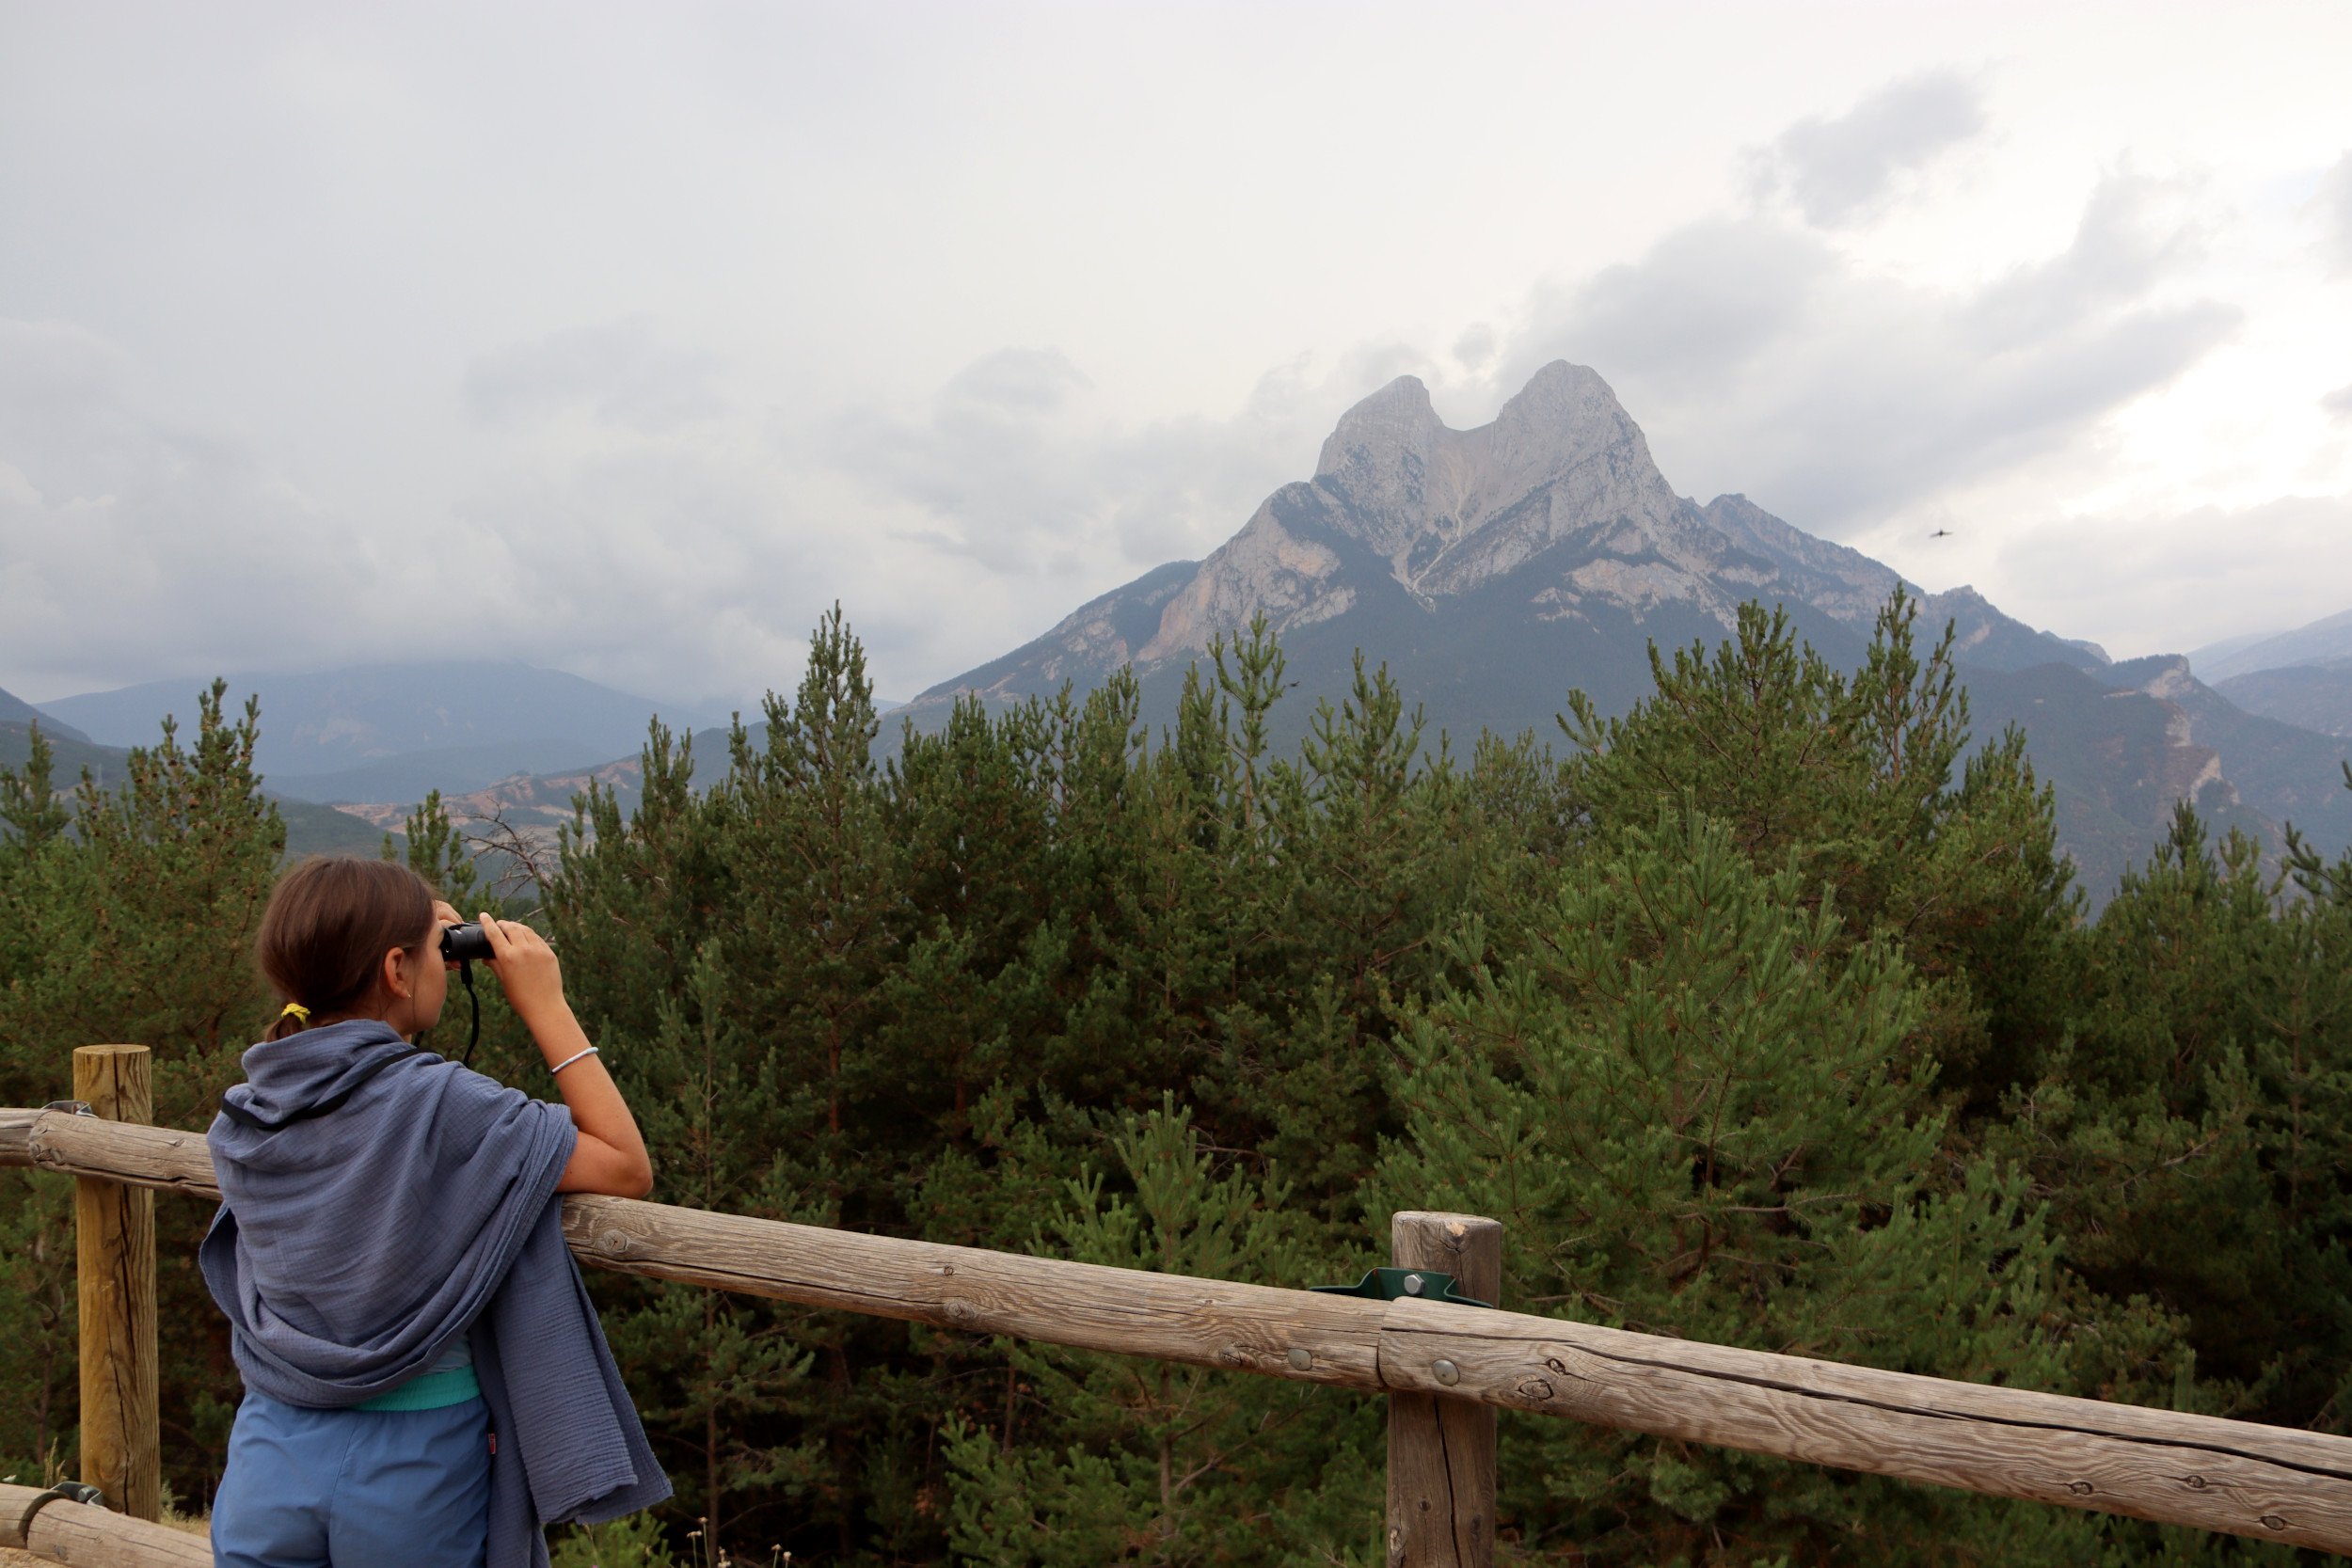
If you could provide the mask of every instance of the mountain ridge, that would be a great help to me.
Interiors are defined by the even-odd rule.
[[[2241,708],[2307,729],[2343,738],[2352,738],[2352,655],[2314,663],[2265,668],[2233,675],[2214,683],[2214,689]]]
[[[2237,676],[2285,668],[2319,665],[2352,657],[2352,609],[2281,632],[2259,633],[2225,641],[2189,654],[2199,678],[2216,686]]]
[[[355,665],[331,669],[227,675],[231,702],[256,691],[262,699],[262,726],[255,764],[275,788],[315,800],[351,794],[372,769],[379,779],[401,779],[440,765],[457,768],[439,787],[484,785],[516,771],[570,766],[633,748],[643,740],[651,719],[663,714],[679,729],[708,727],[721,716],[621,692],[575,675],[514,662],[437,660]],[[177,715],[183,732],[192,724],[199,682],[155,681],[37,705],[47,721],[69,723],[92,743],[120,747],[148,741],[166,715]]]

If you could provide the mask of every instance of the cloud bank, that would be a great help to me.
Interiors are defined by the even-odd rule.
[[[91,334],[59,323],[0,320],[0,657],[44,695],[122,680],[167,662],[175,673],[189,667],[179,651],[199,649],[208,668],[333,661],[345,647],[358,658],[387,657],[398,645],[381,608],[421,587],[426,578],[378,540],[338,537],[320,504],[277,476],[250,447],[153,417],[132,397],[127,357]]]
[[[1867,98],[1844,115],[1831,119],[1810,118],[1795,122],[1748,160],[1751,191],[1764,198],[1785,196],[1808,223],[1826,228],[1841,227],[1879,211],[1903,183],[1944,152],[1976,136],[1987,127],[1980,88],[1955,72],[1937,71],[1896,83]]]
[[[469,413],[487,425],[505,429],[536,419],[579,412],[612,424],[647,433],[662,433],[723,412],[725,404],[718,384],[718,356],[684,350],[662,341],[649,322],[639,316],[620,322],[571,329],[500,349],[476,358],[465,372],[462,394]]]
[[[2255,625],[2284,630],[2346,609],[2344,585],[2352,575],[2352,496],[2287,496],[2250,506],[2052,517],[2010,534],[1995,546],[1992,564],[2003,582],[2002,609],[2064,633],[2081,599],[2081,583],[2097,583],[2104,610],[2121,623],[2163,630],[2155,647],[2179,653],[2243,632],[2249,624],[2244,606],[2260,605],[2265,614]]]
[[[2230,338],[2242,314],[2232,303],[2174,289],[2198,249],[2198,230],[2177,183],[2118,170],[2099,182],[2065,250],[1969,289],[1936,289],[1874,272],[1811,230],[1764,214],[1702,219],[1667,234],[1638,259],[1532,298],[1498,380],[1505,388],[1557,356],[1596,366],[1648,433],[1671,481],[1698,491],[1739,490],[1810,531],[1848,539],[1936,494],[2017,466],[2079,440],[2116,410],[2175,378]]]
[[[2352,277],[2352,151],[2345,152],[2322,179],[2312,205],[2321,225],[2323,256],[2330,271],[2338,277]]]
[[[1040,567],[1091,583],[1087,596],[1141,569],[1204,554],[1232,534],[1273,488],[1311,473],[1315,451],[1339,414],[1367,388],[1427,365],[1421,354],[1400,344],[1360,347],[1339,364],[1320,369],[1302,359],[1265,372],[1234,415],[1128,423],[1103,408],[1087,375],[1057,350],[1008,348],[980,358],[955,374],[923,411],[852,408],[834,422],[823,453],[898,515],[897,535],[1011,578]],[[1024,636],[1042,630],[1063,612],[1057,610]]]

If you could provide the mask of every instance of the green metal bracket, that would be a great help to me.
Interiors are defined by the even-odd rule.
[[[16,1535],[19,1540],[29,1541],[33,1518],[48,1504],[60,1500],[103,1508],[105,1503],[104,1494],[95,1486],[78,1482],[60,1481],[56,1485],[42,1490],[31,1498],[16,1528]]]
[[[1453,1275],[1434,1271],[1384,1267],[1371,1270],[1354,1286],[1327,1286],[1311,1288],[1317,1293],[1340,1294],[1377,1300],[1419,1299],[1491,1309],[1493,1304],[1457,1294]]]

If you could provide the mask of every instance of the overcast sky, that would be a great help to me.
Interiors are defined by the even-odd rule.
[[[2352,607],[2352,5],[1783,5],[866,4],[114,6],[0,0],[0,687],[35,701],[140,680],[418,656],[514,657],[655,696],[731,705],[797,679],[808,627],[839,598],[887,695],[907,695],[1033,637],[1089,595],[1223,542],[1278,483],[1306,476],[1337,414],[1396,373],[1422,375],[1449,423],[1476,425],[1546,359],[1589,363],[1611,382],[1683,494],[1740,491],[1800,527],[1864,547],[1934,590],[1971,582],[2013,614],[2122,655],[2182,649]]]

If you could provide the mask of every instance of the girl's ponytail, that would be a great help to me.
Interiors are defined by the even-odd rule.
[[[287,1002],[280,1012],[264,1032],[264,1041],[280,1039],[308,1026],[310,1014],[309,1008],[293,1002]]]

